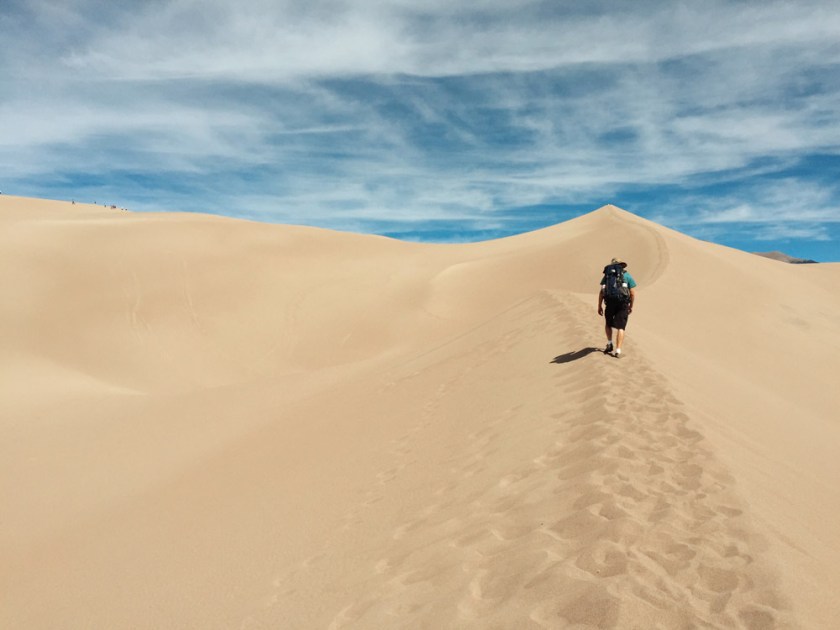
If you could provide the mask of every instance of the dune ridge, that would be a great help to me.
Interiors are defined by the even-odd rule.
[[[0,279],[8,289],[0,313],[0,426],[3,430],[0,547],[3,627],[308,628],[826,628],[839,621],[840,541],[836,533],[840,397],[831,382],[840,362],[840,335],[836,330],[838,265],[792,266],[695,240],[610,206],[560,225],[494,242],[431,246],[302,227],[265,225],[202,215],[125,213],[94,206],[9,197],[0,196]],[[599,270],[615,254],[626,258],[639,285],[639,301],[628,331],[627,356],[618,361],[601,354],[602,325],[594,312]]]

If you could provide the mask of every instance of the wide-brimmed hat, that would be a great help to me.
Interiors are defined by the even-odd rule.
[[[612,264],[620,264],[623,268],[627,268],[627,263],[622,260],[619,258],[612,258],[611,263]]]

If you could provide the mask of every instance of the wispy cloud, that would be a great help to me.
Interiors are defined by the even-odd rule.
[[[795,226],[788,224],[774,224],[762,226],[756,233],[754,237],[756,241],[788,242],[792,240],[805,240],[824,241],[826,242],[831,240],[828,229],[823,225],[806,223]]]
[[[826,173],[802,167],[816,156],[837,157],[840,147],[840,15],[828,2],[574,3],[487,0],[465,4],[439,0],[276,1],[170,0],[126,5],[87,0],[58,3],[13,1],[0,17],[0,159],[5,187],[26,194],[115,194],[119,203],[138,208],[170,208],[242,214],[250,217],[375,231],[425,222],[452,226],[453,232],[479,234],[523,224],[519,212],[525,207],[559,208],[608,200],[645,214],[692,226],[752,222],[770,225],[808,221],[817,226],[836,220],[840,193]]]
[[[796,223],[801,222],[824,223],[840,223],[840,204],[838,200],[840,184],[819,185],[799,178],[791,177],[782,179],[762,180],[739,186],[734,191],[722,192],[714,196],[687,195],[680,199],[680,206],[691,208],[690,212],[674,210],[670,213],[670,221],[678,223],[719,224],[734,223]]]

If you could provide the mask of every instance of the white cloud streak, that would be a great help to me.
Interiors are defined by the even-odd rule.
[[[204,78],[272,82],[304,77],[403,73],[421,76],[457,76],[476,73],[537,71],[578,64],[654,63],[673,58],[758,47],[810,46],[819,41],[830,42],[839,35],[837,13],[827,2],[710,3],[638,3],[631,12],[625,3],[606,3],[607,10],[594,14],[576,12],[569,3],[521,2],[481,2],[477,3],[348,1],[314,2],[259,0],[232,3],[222,0],[176,0],[137,4],[94,33],[93,39],[80,41],[60,58],[64,65],[122,79]],[[82,2],[75,13],[63,10],[60,21],[84,25],[103,5]],[[56,24],[53,5],[39,5],[42,22]]]

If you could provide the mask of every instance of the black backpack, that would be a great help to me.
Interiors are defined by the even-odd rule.
[[[604,267],[604,296],[607,300],[623,302],[629,301],[630,294],[628,286],[625,280],[623,268],[621,264],[612,264]]]

